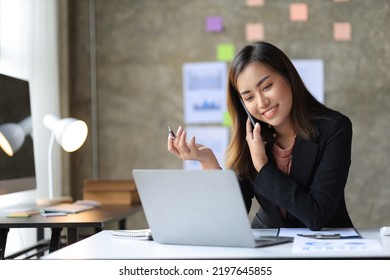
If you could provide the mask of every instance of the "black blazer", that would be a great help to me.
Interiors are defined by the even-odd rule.
[[[318,130],[318,136],[311,140],[307,140],[297,137],[292,153],[292,162],[290,176],[286,175],[276,167],[273,155],[273,143],[267,144],[266,149],[269,161],[260,171],[252,185],[247,181],[241,181],[241,186],[248,211],[251,204],[251,199],[254,195],[260,204],[260,208],[256,216],[262,227],[306,227],[312,230],[318,230],[326,228],[354,227],[346,208],[344,191],[348,176],[351,160],[352,123],[346,116],[331,110],[320,119],[316,119],[314,123]],[[287,209],[287,218],[283,218],[280,213],[280,207]]]

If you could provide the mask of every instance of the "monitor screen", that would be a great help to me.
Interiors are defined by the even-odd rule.
[[[30,98],[29,83],[27,81],[0,74],[0,195],[17,192],[35,189],[36,185],[34,155],[32,131],[32,120]]]

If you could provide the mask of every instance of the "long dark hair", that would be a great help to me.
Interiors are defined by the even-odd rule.
[[[251,45],[246,46],[240,50],[231,63],[228,76],[228,90],[227,105],[229,113],[232,119],[232,133],[231,140],[228,147],[226,157],[226,163],[227,167],[233,169],[241,177],[245,177],[251,179],[255,179],[256,171],[253,166],[248,145],[245,139],[246,131],[245,127],[247,116],[240,99],[241,98],[237,89],[237,78],[247,65],[253,62],[260,63],[278,73],[288,81],[292,92],[292,108],[290,113],[293,124],[298,137],[305,139],[310,139],[317,134],[316,129],[311,120],[329,109],[324,105],[316,100],[308,90],[291,61],[278,47],[266,42],[256,42]],[[257,120],[261,126],[262,136],[265,142],[273,141],[273,135],[275,132],[273,128],[264,123]]]

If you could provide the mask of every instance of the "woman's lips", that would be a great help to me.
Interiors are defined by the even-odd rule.
[[[267,118],[268,118],[268,119],[273,117],[276,112],[276,110],[278,106],[277,104],[276,106],[270,107],[272,108],[265,110],[267,111],[262,112],[262,115]]]

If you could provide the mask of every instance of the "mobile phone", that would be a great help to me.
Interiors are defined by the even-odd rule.
[[[174,138],[175,140],[176,136],[175,134],[170,127],[168,125],[168,130],[169,134],[173,140]]]
[[[246,107],[243,100],[242,99],[241,97],[240,99],[241,103],[250,120],[253,127],[255,127],[255,122],[253,118]]]

